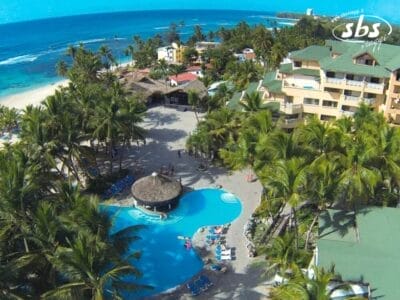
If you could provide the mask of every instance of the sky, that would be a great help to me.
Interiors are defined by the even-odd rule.
[[[265,11],[286,11],[303,12],[308,8],[313,8],[316,14],[339,15],[353,10],[364,9],[365,12],[386,18],[390,21],[400,23],[400,18],[398,11],[400,0],[286,0],[186,0],[115,0],[0,0],[0,24],[30,20],[91,13],[162,9],[231,9]]]

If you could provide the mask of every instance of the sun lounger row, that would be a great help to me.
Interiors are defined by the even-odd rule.
[[[205,291],[213,285],[213,284],[209,279],[209,278],[204,275],[201,275],[201,276],[192,282],[188,283],[187,286],[193,296],[196,296]]]
[[[126,188],[132,185],[134,181],[134,177],[130,175],[127,175],[122,179],[118,181],[109,188],[105,193],[103,197],[106,199],[112,197],[121,192]]]

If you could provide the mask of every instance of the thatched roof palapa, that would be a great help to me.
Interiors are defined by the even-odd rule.
[[[175,200],[180,195],[182,191],[182,187],[180,182],[173,179],[173,178],[163,175],[154,172],[151,176],[147,176],[140,179],[135,182],[132,186],[131,190],[132,194],[135,199],[143,204],[153,206],[160,206],[165,205]]]

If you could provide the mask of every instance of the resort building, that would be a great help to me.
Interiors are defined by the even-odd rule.
[[[192,73],[188,72],[184,73],[183,73],[176,75],[170,76],[168,79],[170,83],[170,86],[180,86],[196,80],[197,80],[198,76]]]
[[[397,276],[400,269],[400,241],[397,237],[400,230],[400,212],[399,208],[377,207],[368,207],[355,213],[330,209],[320,215],[319,220],[319,237],[313,260],[313,264],[328,269],[335,264],[335,271],[342,275],[342,280],[357,283],[362,286],[369,286],[372,293],[372,299],[400,299]]]
[[[157,56],[158,60],[160,60],[164,59],[167,63],[174,63],[172,64],[179,63],[183,63],[183,53],[187,46],[176,44],[178,43],[172,43],[171,45],[163,47],[158,48],[157,51]]]
[[[196,62],[197,63],[203,63],[203,55],[207,50],[216,48],[221,45],[220,44],[219,42],[212,42],[200,41],[202,42],[197,42],[194,47],[198,54],[198,58]]]
[[[235,53],[234,55],[239,61],[254,60],[256,59],[256,55],[253,49],[249,48],[245,48],[241,53]]]
[[[330,120],[346,116],[353,116],[360,104],[365,103],[373,109],[384,113],[390,123],[400,124],[400,46],[384,44],[378,45],[371,45],[327,40],[324,46],[313,45],[301,50],[290,53],[288,58],[280,66],[278,70],[268,73],[260,83],[257,88],[266,103],[274,102],[279,104],[281,114],[285,117],[285,128],[293,128],[307,116],[316,116],[322,120]]]

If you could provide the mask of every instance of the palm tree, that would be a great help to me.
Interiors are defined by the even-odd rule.
[[[372,162],[375,158],[376,154],[376,150],[374,147],[373,141],[370,136],[359,132],[350,139],[348,139],[344,154],[338,154],[338,162],[342,171],[339,177],[339,186],[341,193],[341,200],[346,202],[346,204],[351,205],[353,210],[356,211],[356,208],[360,201],[367,201],[374,192],[374,189],[382,179],[379,170],[373,166]]]
[[[250,93],[246,93],[241,102],[239,102],[246,112],[255,112],[260,110],[262,105],[263,100],[259,92],[257,91],[255,91]]]
[[[330,297],[335,290],[342,289],[347,289],[349,285],[346,283],[337,284],[334,289],[330,288],[330,282],[340,280],[340,275],[335,274],[334,267],[328,270],[327,269],[314,267],[313,269],[314,273],[312,280],[298,268],[294,267],[294,276],[285,283],[280,286],[273,289],[271,293],[271,299],[276,300],[308,300],[312,299],[319,300],[328,300],[332,298]]]
[[[139,271],[133,266],[122,261],[116,261],[108,248],[107,244],[99,240],[98,236],[91,236],[87,234],[80,233],[74,242],[69,242],[69,247],[58,247],[57,250],[51,260],[58,271],[62,273],[64,277],[69,281],[45,293],[40,297],[44,299],[58,297],[70,297],[89,298],[95,300],[102,300],[111,296],[116,297],[121,297],[121,291],[136,291],[136,290],[149,287],[135,284],[124,280],[125,276],[132,275],[136,277],[140,276]]]
[[[125,51],[125,55],[128,56],[130,56],[132,60],[132,65],[134,61],[135,56],[134,58],[135,53],[135,49],[132,45],[128,45],[128,46]]]
[[[297,215],[296,210],[303,200],[305,192],[306,179],[305,160],[301,158],[297,157],[286,160],[279,160],[275,163],[261,170],[260,175],[261,180],[267,190],[270,197],[280,201],[291,208],[291,215],[293,222],[295,237],[295,241],[296,249],[298,249],[299,240]]]
[[[339,185],[340,167],[337,161],[321,156],[313,161],[313,163],[309,166],[308,171],[307,191],[308,201],[316,206],[316,213],[307,231],[305,243],[305,249],[308,249],[310,237],[314,226],[318,220],[320,213],[333,204],[337,197],[337,193]]]
[[[0,153],[0,221],[1,229],[0,240],[10,243],[15,243],[20,240],[24,246],[25,253],[30,251],[28,239],[29,229],[29,225],[31,222],[31,212],[35,210],[39,199],[39,192],[41,188],[39,185],[39,178],[40,166],[32,163],[24,151],[19,146]]]
[[[200,100],[201,100],[199,95],[196,91],[192,90],[191,89],[188,93],[188,101],[189,105],[191,105],[195,115],[197,122],[198,123],[199,123],[198,110],[200,104]]]
[[[231,140],[225,149],[220,149],[220,156],[227,165],[234,170],[241,169],[248,167],[254,169],[257,153],[256,148],[260,139],[268,135],[273,129],[274,125],[270,111],[266,110],[262,110],[251,115],[243,121],[243,123],[239,131],[239,136],[237,140]],[[248,174],[248,180],[251,180],[252,174]]]
[[[56,71],[58,75],[63,77],[67,76],[68,70],[68,66],[65,61],[59,61],[58,63],[57,61],[56,67]]]
[[[305,125],[299,128],[297,132],[300,140],[304,143],[305,147],[310,149],[313,154],[318,155],[325,155],[331,152],[336,150],[340,150],[340,146],[341,134],[340,130],[335,127],[332,123],[322,123],[318,118],[313,118]]]
[[[103,65],[106,70],[109,70],[112,65],[115,65],[116,61],[114,57],[110,48],[106,45],[103,45],[99,48],[98,53],[100,57],[103,62]]]

